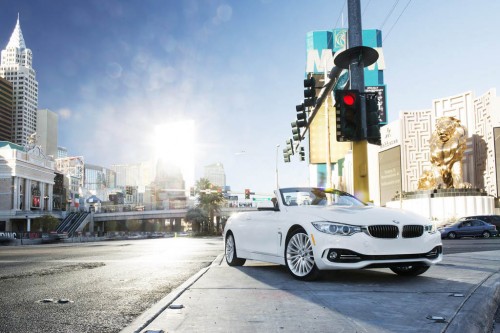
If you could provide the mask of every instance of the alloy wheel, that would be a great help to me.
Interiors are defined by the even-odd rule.
[[[314,270],[315,266],[314,258],[313,254],[312,245],[308,235],[302,232],[298,232],[293,235],[290,239],[287,245],[286,251],[286,255],[287,265],[292,274],[297,277],[304,277],[309,274]]]

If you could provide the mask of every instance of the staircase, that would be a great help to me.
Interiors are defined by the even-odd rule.
[[[76,231],[80,231],[84,229],[84,228],[90,220],[90,212],[73,212],[68,215],[61,223],[56,230],[57,234],[63,234],[68,236],[66,237],[72,237]]]

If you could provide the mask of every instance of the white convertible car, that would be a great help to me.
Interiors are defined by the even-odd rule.
[[[317,278],[321,270],[376,268],[387,267],[399,275],[416,276],[426,272],[430,266],[442,260],[442,246],[440,234],[429,220],[413,213],[400,210],[367,205],[349,194],[341,191],[316,188],[283,188],[275,191],[274,207],[261,208],[257,211],[237,213],[228,219],[224,231],[226,261],[231,266],[242,266],[247,259],[269,262],[284,265],[295,278],[302,280],[313,280]]]

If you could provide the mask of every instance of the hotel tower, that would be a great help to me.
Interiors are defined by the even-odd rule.
[[[32,67],[32,51],[26,47],[21,29],[18,15],[17,22],[6,48],[1,51],[0,76],[12,83],[13,89],[12,138],[12,142],[23,146],[27,145],[29,136],[36,132],[36,128],[38,101],[38,83],[35,77],[35,71]]]

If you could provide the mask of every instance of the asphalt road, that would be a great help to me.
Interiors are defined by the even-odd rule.
[[[167,294],[201,269],[210,265],[216,256],[223,252],[222,237],[208,238],[179,237],[147,240],[111,241],[92,243],[16,246],[0,247],[0,332],[118,332],[132,322],[133,319],[157,302]]]
[[[16,246],[0,247],[0,332],[118,332],[129,324],[138,316],[201,269],[208,266],[223,250],[222,238],[198,238],[180,237],[174,238],[147,240],[109,241],[93,243]],[[445,254],[482,251],[500,250],[500,237],[487,239],[477,238],[466,238],[455,240],[443,240]]]
[[[443,251],[444,255],[449,254],[488,251],[500,250],[500,237],[491,237],[487,239],[481,238],[466,237],[458,239],[451,240],[447,239],[443,239]]]

